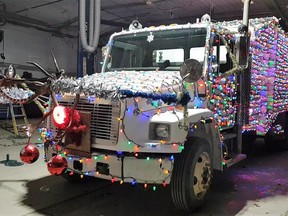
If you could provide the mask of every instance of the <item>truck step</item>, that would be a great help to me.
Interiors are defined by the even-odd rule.
[[[13,104],[12,107],[15,108],[21,108],[22,106],[18,104]]]
[[[25,117],[27,115],[21,114],[18,114],[14,115],[14,117]]]
[[[247,155],[245,154],[239,154],[235,155],[232,157],[228,159],[224,160],[225,165],[228,167],[229,167],[241,161],[247,157]]]
[[[224,133],[222,134],[224,138],[223,140],[227,140],[235,138],[237,135],[234,133]]]
[[[19,128],[21,128],[28,125],[26,124],[17,124],[15,125]]]

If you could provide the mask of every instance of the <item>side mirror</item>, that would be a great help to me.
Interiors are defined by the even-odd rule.
[[[183,80],[183,81],[188,82],[195,82],[199,80],[201,78],[203,69],[202,70],[202,65],[198,60],[194,59],[186,59],[182,65],[181,64],[180,70],[180,74]]]
[[[236,58],[238,62],[239,66],[246,68],[248,65],[249,51],[250,41],[250,37],[245,35],[246,36],[241,36],[237,38],[236,43],[235,50]]]

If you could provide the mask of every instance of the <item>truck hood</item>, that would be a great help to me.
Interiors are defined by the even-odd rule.
[[[58,93],[63,93],[82,94],[112,100],[116,100],[124,97],[136,97],[149,98],[157,100],[161,98],[165,103],[178,102],[177,93],[180,92],[182,84],[182,79],[179,71],[116,71],[114,72],[107,72],[88,75],[82,78],[75,79],[75,78],[62,77],[56,80],[52,80],[50,87],[53,92]],[[0,91],[0,104],[5,104],[9,103],[9,100],[22,101],[36,94],[33,91],[16,88],[1,88],[2,95]]]
[[[67,78],[67,77],[59,79],[53,82],[51,87],[54,92],[67,93],[73,93],[90,95],[94,95],[100,97],[110,97],[120,92],[127,91],[134,93],[139,92],[149,93],[158,92],[158,94],[169,92],[173,89],[178,93],[182,82],[182,79],[179,71],[116,71],[114,72],[110,72],[98,73],[80,78],[77,79],[73,78]]]

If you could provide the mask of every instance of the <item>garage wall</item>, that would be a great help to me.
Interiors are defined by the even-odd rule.
[[[20,65],[28,65],[25,61],[33,61],[39,64],[44,68],[49,71],[55,71],[54,64],[51,55],[51,50],[54,54],[58,62],[60,68],[64,68],[67,73],[71,74],[76,75],[77,67],[77,39],[60,38],[52,36],[52,34],[34,29],[30,28],[23,27],[10,24],[7,24],[0,29],[4,31],[4,43],[5,63],[12,63]],[[42,77],[43,75],[34,71],[30,71],[33,75],[33,77]],[[2,52],[3,40],[0,44],[0,52]],[[22,75],[23,70],[19,70],[16,72],[20,75]]]

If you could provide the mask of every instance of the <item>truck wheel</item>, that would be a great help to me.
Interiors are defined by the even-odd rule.
[[[265,138],[265,143],[268,148],[274,150],[288,150],[288,112],[284,112],[279,114],[274,124],[280,124],[282,127],[284,131],[282,134],[278,135],[273,134],[273,133],[270,129],[267,133],[264,138]]]
[[[242,133],[242,153],[247,154],[249,154],[254,153],[256,138],[257,140],[256,130],[255,132],[253,131],[244,131],[246,132]]]
[[[202,139],[198,138],[194,138],[187,143],[186,143],[184,149],[179,156],[175,158],[175,162],[171,182],[171,192],[173,201],[176,207],[191,212],[196,210],[203,205],[206,199],[206,196],[210,188],[213,174],[212,173],[211,159],[210,152],[210,148],[208,142]]]
[[[283,135],[283,138],[281,139],[273,139],[273,136],[269,135],[271,134],[266,134],[264,138],[265,142],[265,144],[269,150],[286,150],[284,151],[288,150],[288,130],[287,132],[285,131]]]

